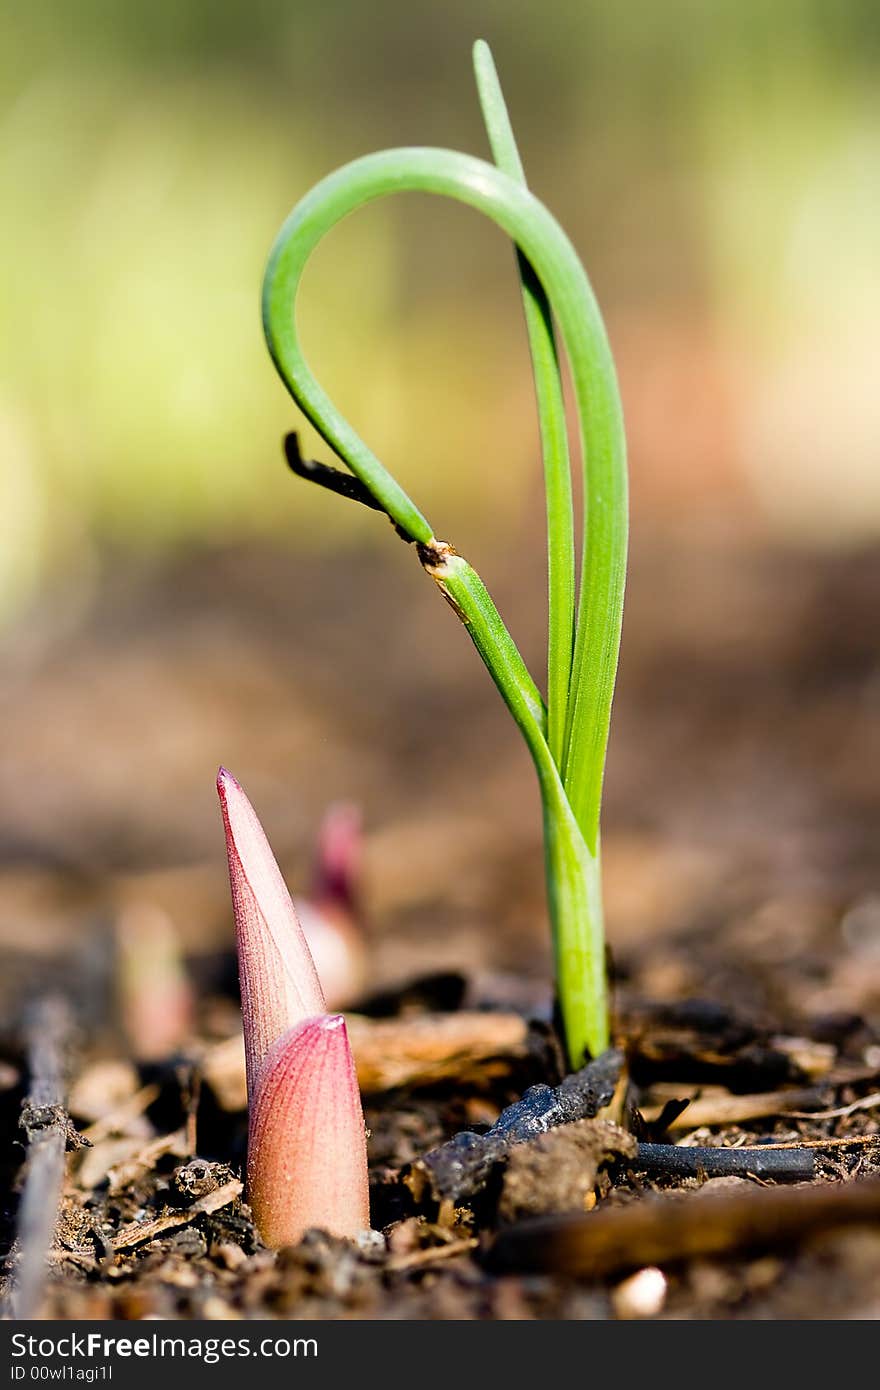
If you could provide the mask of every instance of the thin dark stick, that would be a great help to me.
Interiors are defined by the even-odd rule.
[[[20,1124],[27,1137],[27,1170],[17,1218],[18,1261],[5,1314],[19,1320],[31,1319],[38,1315],[45,1278],[46,1262],[54,1235],[65,1170],[65,1153],[74,1131],[64,1106],[66,1079],[65,1055],[69,1052],[71,1037],[71,1017],[65,1002],[51,997],[32,1006],[25,1023],[30,1081],[28,1093],[23,1103]]]
[[[521,1100],[508,1107],[485,1135],[462,1132],[416,1161],[406,1181],[418,1200],[426,1184],[438,1199],[466,1200],[484,1187],[493,1168],[506,1157],[511,1146],[525,1142],[561,1124],[598,1113],[611,1100],[622,1062],[621,1054],[609,1051],[580,1072],[567,1077],[558,1088],[534,1085]],[[815,1175],[815,1146],[685,1147],[669,1144],[640,1143],[635,1156],[622,1161],[633,1169],[653,1177],[678,1179],[735,1175],[779,1182],[808,1180]]]
[[[291,431],[284,439],[285,456],[289,467],[296,476],[319,485],[339,495],[358,502],[387,516],[386,510],[360,479],[348,472],[314,460],[307,460],[302,457],[297,434]],[[393,523],[398,534],[409,544],[415,539],[397,524]]]
[[[778,1181],[802,1181],[813,1177],[815,1169],[815,1149],[807,1147],[794,1147],[782,1149],[759,1146],[745,1147],[731,1147],[679,1146],[671,1144],[640,1143],[635,1158],[626,1161],[634,1168],[652,1177],[711,1177],[732,1175]]]

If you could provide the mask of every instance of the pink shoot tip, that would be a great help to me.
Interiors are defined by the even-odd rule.
[[[252,1103],[260,1069],[272,1046],[302,1020],[325,1012],[325,1001],[314,963],[287,887],[258,818],[238,781],[222,767],[216,781],[224,819],[230,883],[236,929],[249,1099]]]

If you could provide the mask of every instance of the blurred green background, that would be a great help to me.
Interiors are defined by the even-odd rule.
[[[385,528],[286,476],[278,441],[297,419],[263,348],[257,299],[266,253],[286,212],[317,178],[348,159],[386,145],[433,143],[486,154],[470,68],[470,43],[482,35],[493,45],[531,184],[574,238],[599,293],[618,358],[630,434],[636,527],[743,526],[792,540],[837,545],[869,540],[880,531],[880,413],[875,342],[880,311],[880,9],[874,0],[666,0],[445,3],[249,0],[50,0],[4,8],[0,24],[0,315],[0,612],[8,618],[48,582],[96,582],[105,556],[269,535],[314,549],[352,537],[387,545]],[[305,341],[320,378],[436,525],[477,559],[488,535],[541,511],[536,427],[511,254],[496,231],[464,209],[413,197],[381,203],[338,229],[314,259],[302,306]]]

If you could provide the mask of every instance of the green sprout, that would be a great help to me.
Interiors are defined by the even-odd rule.
[[[398,148],[357,159],[320,181],[292,210],[271,251],[263,288],[263,323],[270,354],[293,399],[350,473],[301,459],[294,437],[288,437],[288,459],[296,472],[386,513],[461,619],[524,737],[536,767],[542,798],[547,888],[555,954],[558,1000],[569,1061],[578,1066],[587,1052],[598,1056],[609,1039],[600,860],[601,794],[620,639],[627,546],[627,483],[623,418],[612,355],[596,299],[573,246],[554,218],[528,189],[489,47],[481,40],[474,47],[474,65],[482,112],[496,165],[442,148]],[[297,336],[294,305],[307,260],[326,233],[349,213],[380,197],[407,190],[448,196],[481,211],[508,234],[516,247],[539,414],[547,509],[549,612],[546,704],[478,573],[451,545],[437,539],[428,521],[324,393],[307,364]],[[554,321],[570,365],[584,471],[583,557],[577,593],[574,518],[568,439]]]

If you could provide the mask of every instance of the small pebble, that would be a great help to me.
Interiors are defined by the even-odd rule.
[[[667,1279],[658,1267],[645,1267],[622,1282],[613,1291],[611,1297],[612,1306],[616,1316],[621,1319],[651,1318],[659,1314],[665,1304],[667,1289]]]
[[[224,1165],[209,1162],[195,1157],[188,1163],[177,1168],[172,1175],[172,1184],[178,1196],[186,1202],[191,1202],[215,1190],[231,1176],[231,1171]]]
[[[700,1194],[723,1192],[733,1190],[740,1190],[746,1187],[755,1187],[754,1182],[750,1178],[734,1174],[729,1174],[706,1179],[701,1185],[699,1189]]]
[[[376,1257],[385,1253],[387,1248],[385,1237],[380,1231],[369,1229],[360,1232],[357,1237],[357,1245],[362,1254],[368,1257]]]
[[[247,1256],[240,1246],[231,1242],[225,1242],[213,1248],[212,1253],[214,1258],[224,1265],[227,1270],[234,1271],[238,1269],[247,1262]]]
[[[213,1296],[206,1299],[201,1309],[201,1316],[206,1320],[219,1320],[224,1321],[232,1319],[236,1319],[240,1316],[229,1304],[219,1297]]]

